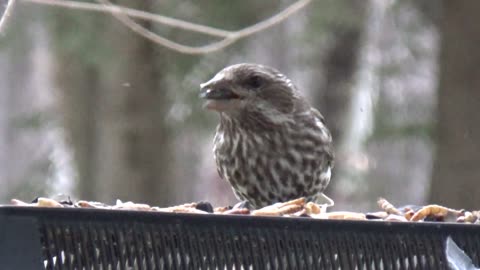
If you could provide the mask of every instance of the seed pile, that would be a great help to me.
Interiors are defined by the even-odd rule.
[[[15,199],[11,199],[11,205],[17,206],[40,207],[79,208],[118,210],[144,211],[159,212],[204,214],[235,215],[270,216],[295,217],[301,217],[319,219],[354,220],[388,221],[393,222],[420,222],[424,221],[437,222],[454,222],[461,223],[480,224],[480,211],[470,211],[453,209],[439,205],[414,206],[396,207],[385,199],[380,197],[377,202],[381,211],[365,213],[346,211],[337,211],[327,212],[327,206],[311,202],[307,202],[305,198],[300,198],[286,202],[281,203],[277,203],[255,210],[239,207],[213,207],[209,202],[196,202],[168,207],[163,207],[151,206],[147,204],[117,201],[115,205],[110,205],[99,202],[79,200],[75,202],[69,199],[65,200],[56,200],[49,198],[40,197],[29,203]]]

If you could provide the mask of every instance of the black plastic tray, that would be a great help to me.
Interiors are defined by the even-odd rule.
[[[472,259],[477,266],[480,259],[480,225],[441,223],[398,223],[367,221],[316,220],[308,218],[261,217],[203,214],[183,214],[113,210],[60,208],[0,207],[0,269],[436,269],[448,269],[444,251],[445,240],[449,235]]]

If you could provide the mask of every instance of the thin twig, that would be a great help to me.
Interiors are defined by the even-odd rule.
[[[112,15],[133,31],[142,36],[167,48],[186,54],[204,54],[216,51],[225,48],[241,38],[243,38],[271,27],[283,21],[293,14],[307,5],[312,0],[300,0],[291,5],[279,13],[265,20],[248,27],[242,29],[233,33],[227,37],[217,42],[202,46],[187,46],[167,39],[151,31],[140,25],[128,17],[124,12],[112,13]],[[96,0],[106,6],[111,6],[111,3],[107,0]],[[123,6],[118,8],[122,10]]]
[[[232,34],[232,32],[199,24],[189,22],[169,17],[129,8],[119,6],[111,4],[107,6],[100,4],[82,2],[65,0],[21,0],[23,1],[46,5],[68,8],[72,9],[83,10],[106,13],[123,13],[133,18],[152,21],[172,27],[219,37],[227,37]]]
[[[269,18],[247,27],[237,31],[233,33],[237,38],[242,38],[257,33],[273,26],[282,22],[288,18],[295,13],[302,9],[312,1],[310,0],[299,0],[275,15]]]
[[[187,46],[173,41],[163,37],[149,30],[137,23],[131,19],[123,12],[119,12],[115,13],[112,13],[112,15],[126,26],[136,33],[160,45],[173,50],[177,51],[181,53],[190,54],[203,54],[212,51],[219,50],[215,48],[220,44],[220,48],[225,47],[234,42],[236,40],[231,40],[227,37],[220,41],[211,44],[206,46],[198,47]],[[107,0],[96,0],[100,3],[107,7],[112,4]],[[123,7],[117,7],[122,11],[123,11]],[[213,45],[213,50],[209,47]]]
[[[0,19],[0,33],[2,33],[3,32],[5,27],[6,27],[6,23],[9,17],[10,16],[16,1],[17,0],[9,0],[7,3],[6,7],[3,14]]]
[[[62,0],[22,0],[36,3],[49,5],[100,12],[108,12],[126,26],[136,33],[160,45],[179,52],[187,54],[204,54],[220,50],[241,39],[267,29],[275,25],[280,23],[309,4],[312,0],[299,0],[272,17],[237,31],[230,31],[193,23],[168,17],[111,4],[108,0],[96,0],[102,5],[74,1]],[[173,27],[218,37],[224,37],[220,40],[203,46],[190,46],[181,44],[161,36],[149,30],[132,20],[129,16],[139,19],[153,21]]]

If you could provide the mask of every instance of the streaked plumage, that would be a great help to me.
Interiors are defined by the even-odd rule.
[[[201,97],[207,99],[205,107],[220,112],[220,121],[214,139],[214,155],[219,175],[231,184],[236,196],[242,200],[248,200],[255,208],[304,196],[309,200],[315,201],[329,183],[333,164],[332,139],[321,114],[309,105],[288,78],[272,68],[255,64],[239,64],[225,68],[209,81],[201,85]]]

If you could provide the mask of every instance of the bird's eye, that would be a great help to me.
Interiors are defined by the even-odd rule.
[[[246,80],[246,85],[250,88],[258,88],[262,86],[264,82],[263,78],[257,75],[254,75],[250,77]]]

